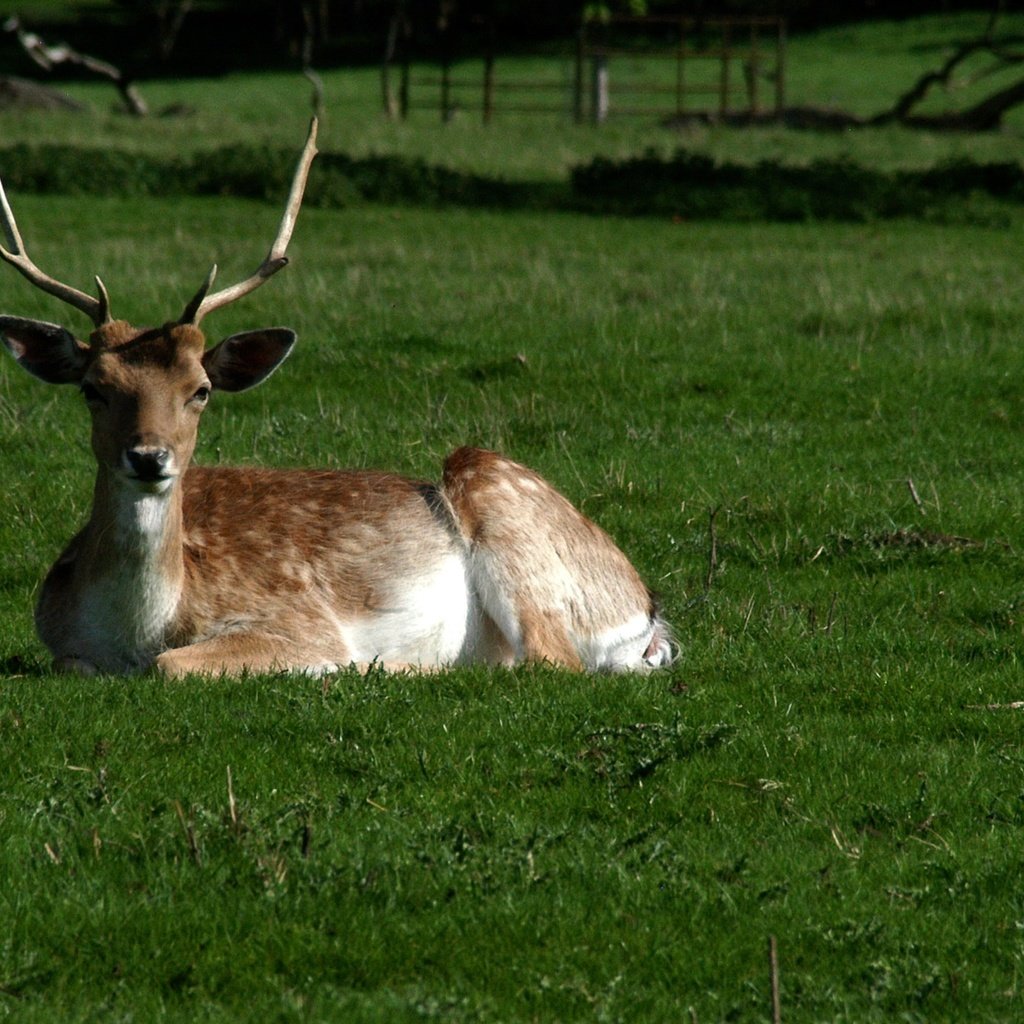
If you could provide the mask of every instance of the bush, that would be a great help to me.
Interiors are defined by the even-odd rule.
[[[942,164],[928,170],[889,173],[868,169],[846,160],[822,160],[800,168],[767,161],[751,166],[715,162],[704,156],[680,151],[667,160],[648,153],[640,158],[616,161],[599,158],[572,171],[571,186],[576,208],[633,215],[650,214],[696,219],[789,221],[796,220],[860,221],[901,216],[956,220],[977,217],[977,205],[962,200],[980,195],[1017,202],[1024,201],[1024,169],[1013,163],[981,165],[966,161]]]
[[[556,210],[707,220],[756,221],[860,221],[904,216],[942,222],[989,221],[1006,213],[995,204],[1024,201],[1024,170],[1016,163],[978,164],[962,159],[925,170],[888,173],[862,167],[846,160],[822,160],[800,168],[768,160],[752,166],[716,162],[705,155],[680,151],[668,160],[651,153],[619,162],[600,157],[572,171],[568,187],[547,183],[512,183],[400,157],[382,156],[357,159],[338,153],[322,153],[316,162],[306,191],[309,205],[338,208],[364,201],[398,204]],[[225,195],[279,202],[287,192],[294,168],[295,152],[264,147],[227,147],[187,157],[167,159],[102,149],[20,144],[0,151],[5,184],[14,192],[108,195]]]

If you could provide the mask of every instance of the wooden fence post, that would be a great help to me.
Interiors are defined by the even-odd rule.
[[[585,27],[581,26],[577,33],[575,67],[573,91],[573,116],[576,124],[581,124],[584,119],[584,64],[586,43],[585,36]]]
[[[608,59],[606,54],[595,54],[592,59],[592,119],[594,124],[600,124],[607,120],[609,109],[609,78]]]
[[[719,111],[722,116],[727,115],[729,108],[730,65],[731,51],[731,39],[730,24],[727,20],[723,26],[720,77]]]
[[[777,118],[782,118],[785,110],[785,82],[786,74],[785,70],[786,48],[786,25],[784,20],[779,19],[776,46],[775,103],[775,113]]]
[[[751,114],[755,115],[759,113],[759,86],[760,70],[759,33],[757,25],[751,25],[750,52],[747,69],[748,85],[748,106]]]
[[[483,123],[488,126],[491,122],[493,111],[494,67],[494,53],[489,50],[486,54],[484,60],[483,90],[482,105]]]

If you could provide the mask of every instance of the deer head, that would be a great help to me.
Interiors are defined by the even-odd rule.
[[[195,324],[171,323],[156,329],[139,330],[124,321],[108,321],[94,331],[85,345],[61,326],[2,315],[0,319],[0,338],[24,368],[46,382],[78,384],[92,417],[92,447],[100,468],[138,486],[141,491],[156,492],[167,488],[189,464],[196,442],[199,419],[213,389],[239,392],[260,383],[284,360],[295,342],[294,332],[280,327],[232,335],[208,350],[204,335]]]
[[[293,231],[315,149],[317,123],[314,118],[293,182],[286,209],[270,253],[251,276],[239,283],[211,294],[216,265],[178,319],[157,328],[138,328],[111,317],[108,293],[97,277],[98,299],[43,274],[27,255],[7,199],[0,183],[0,216],[9,249],[0,248],[0,256],[41,289],[86,313],[95,325],[86,343],[58,324],[0,315],[0,338],[21,366],[47,383],[78,385],[92,416],[92,446],[101,472],[146,494],[168,490],[189,464],[196,442],[199,419],[213,389],[241,391],[260,383],[286,358],[296,340],[294,332],[280,327],[234,334],[209,349],[199,323],[206,314],[244,296],[288,264],[286,249]]]

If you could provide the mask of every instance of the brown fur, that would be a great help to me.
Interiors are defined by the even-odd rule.
[[[183,499],[186,597],[171,643],[176,646],[216,633],[223,623],[244,614],[251,626],[287,635],[286,623],[304,615],[299,609],[320,604],[345,617],[387,608],[397,578],[414,571],[418,562],[452,550],[453,542],[426,499],[430,488],[397,476],[373,472],[336,472],[196,467],[186,474]]]

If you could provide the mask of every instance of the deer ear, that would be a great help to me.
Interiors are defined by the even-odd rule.
[[[221,341],[204,355],[203,364],[215,388],[232,392],[242,391],[257,385],[269,376],[289,354],[296,340],[296,333],[286,328],[272,328],[235,334]]]
[[[80,383],[88,361],[89,348],[60,326],[40,321],[0,315],[0,339],[22,367],[37,377],[49,383]]]

